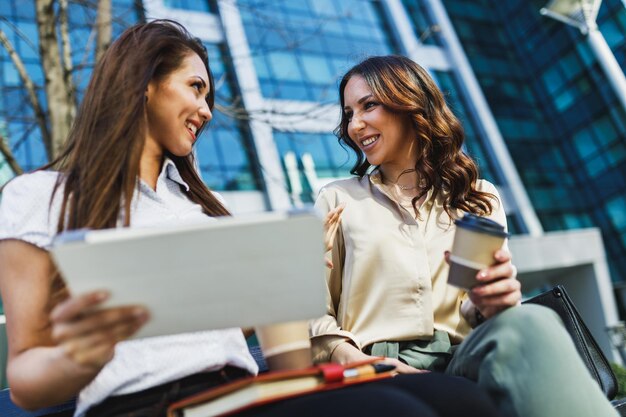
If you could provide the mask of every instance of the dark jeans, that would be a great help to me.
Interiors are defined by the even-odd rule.
[[[165,417],[168,405],[178,400],[210,388],[250,375],[247,371],[234,367],[228,366],[219,371],[196,374],[168,383],[135,393],[110,397],[101,403],[88,410],[86,417]]]
[[[376,417],[388,415],[426,417],[498,417],[499,415],[490,399],[473,383],[463,378],[434,373],[427,374],[401,375],[385,380],[334,390],[310,394],[258,407],[236,414],[239,417],[320,417],[342,417],[356,415],[363,417]],[[207,376],[214,379],[214,383],[221,377],[211,373],[191,376],[178,381],[138,393],[113,397],[87,412],[87,417],[165,417],[167,405],[176,400],[207,388]]]

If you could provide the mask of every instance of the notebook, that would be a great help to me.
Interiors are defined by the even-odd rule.
[[[243,216],[222,218],[205,224],[139,229],[82,230],[63,233],[56,239],[51,251],[53,258],[73,295],[103,288],[112,294],[105,306],[140,304],[149,308],[151,318],[134,337],[143,337],[233,327],[244,327],[320,317],[325,314],[325,275],[322,220],[313,210],[295,213],[269,212]]]

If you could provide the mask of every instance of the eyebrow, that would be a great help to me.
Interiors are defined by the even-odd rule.
[[[207,82],[199,75],[194,75],[193,77],[198,79],[202,84],[202,87],[205,88],[207,87]]]
[[[372,95],[374,94],[369,94],[364,96],[357,101],[357,104],[361,104],[368,99],[374,96]],[[352,108],[349,106],[344,106],[344,111],[345,111]]]
[[[201,83],[202,84],[202,88],[206,90],[205,98],[208,99],[211,93],[208,88],[207,83],[200,75],[195,75],[192,77],[198,79]]]

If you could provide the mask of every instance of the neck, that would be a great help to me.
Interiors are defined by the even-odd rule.
[[[390,185],[397,185],[400,189],[409,190],[418,188],[419,182],[419,177],[414,166],[404,168],[400,167],[388,167],[381,166],[380,168],[383,183]]]
[[[146,141],[140,162],[139,175],[144,182],[154,190],[156,190],[157,181],[163,164],[163,153],[161,149],[155,149],[155,148],[150,141]]]

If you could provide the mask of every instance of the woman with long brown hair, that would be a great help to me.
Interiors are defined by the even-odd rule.
[[[132,340],[128,340],[149,318],[149,312],[140,306],[105,308],[106,290],[82,294],[69,294],[47,251],[59,232],[84,228],[147,227],[156,225],[214,221],[214,217],[229,215],[221,200],[204,185],[194,167],[192,148],[200,132],[211,119],[215,91],[205,48],[176,22],[159,20],[130,27],[116,40],[96,66],[66,148],[61,157],[43,169],[15,178],[4,188],[0,210],[0,289],[7,319],[9,349],[7,374],[14,403],[30,410],[50,406],[78,396],[75,416],[164,416],[169,402],[259,371],[256,363],[250,354],[241,329],[198,332]],[[489,400],[462,380],[425,376],[403,388],[401,378],[283,401],[239,414],[245,416],[338,416],[349,415],[375,416],[387,413],[428,417],[457,415],[465,409],[485,417],[497,415]],[[448,391],[468,395],[466,400],[449,405],[439,390],[428,396],[430,388],[444,385]]]
[[[506,224],[505,212],[495,186],[479,178],[477,166],[462,150],[464,135],[461,125],[446,104],[442,94],[426,71],[408,58],[401,56],[379,56],[366,59],[348,71],[339,84],[341,119],[335,132],[341,142],[351,148],[357,156],[352,178],[331,183],[322,189],[316,203],[327,215],[329,259],[327,315],[312,324],[312,342],[315,360],[347,363],[381,355],[401,373],[413,373],[422,370],[437,371],[473,379],[492,396],[503,416],[608,416],[616,414],[581,361],[567,333],[552,311],[538,306],[520,306],[521,288],[506,245],[493,254],[493,265],[479,271],[475,278],[478,285],[466,291],[448,284],[448,251],[452,246],[456,220],[466,212]]]

